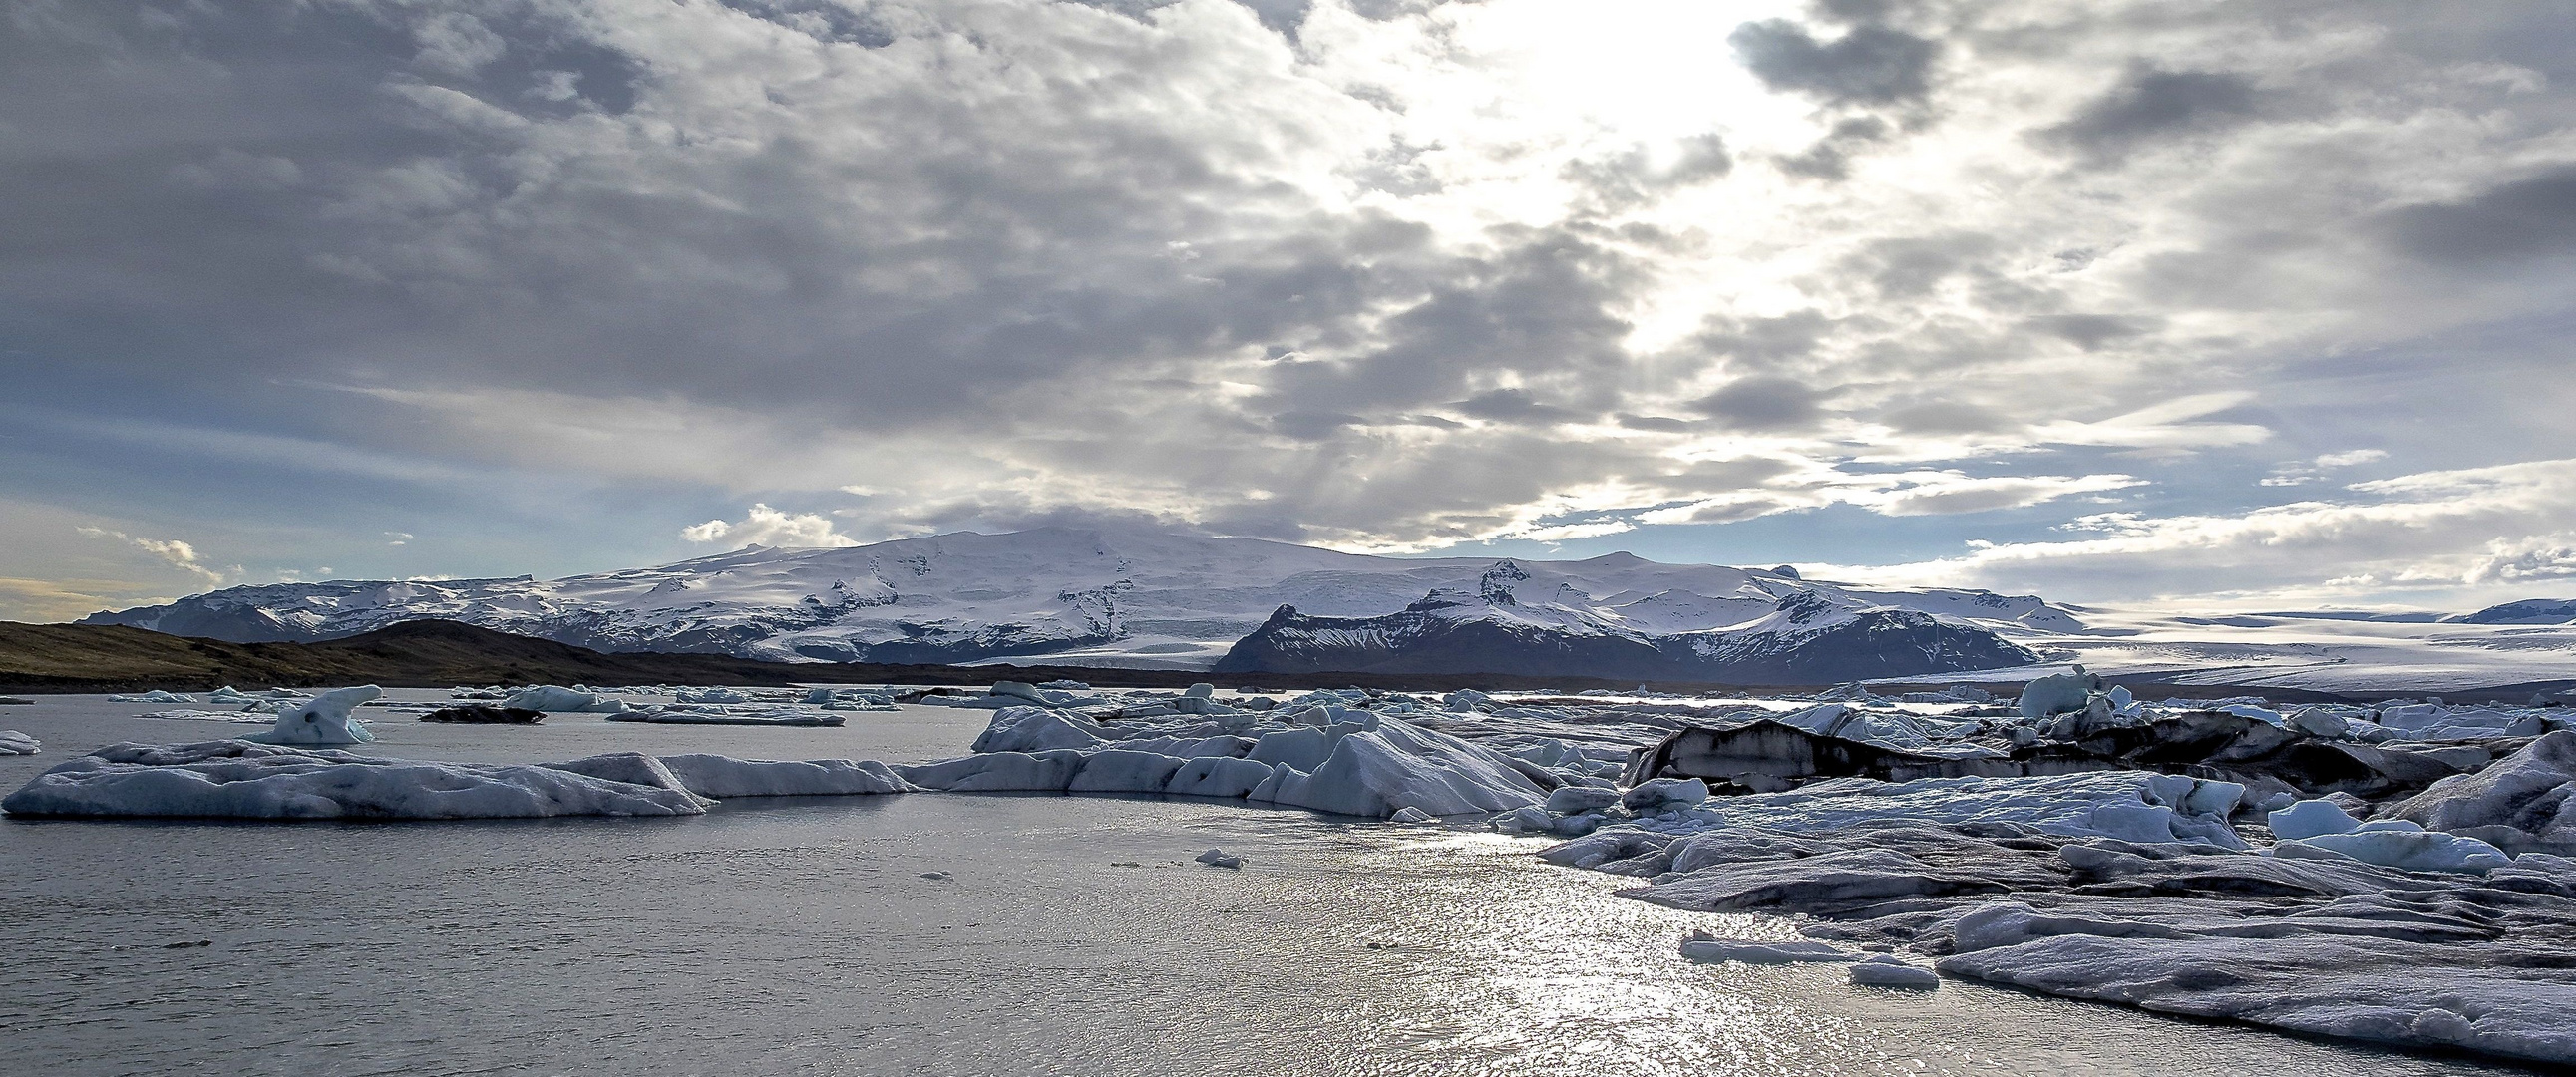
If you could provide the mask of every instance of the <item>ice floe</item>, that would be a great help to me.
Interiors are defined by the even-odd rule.
[[[566,713],[616,713],[625,709],[626,705],[622,700],[607,698],[593,691],[550,685],[539,685],[521,689],[506,696],[498,705],[505,709]]]
[[[686,754],[657,757],[689,792],[719,800],[742,797],[841,795],[878,795],[919,791],[917,787],[897,776],[883,762],[833,759],[798,761],[747,760],[712,754]]]
[[[0,809],[17,816],[161,817],[272,819],[447,819],[601,815],[656,816],[700,813],[704,803],[675,783],[661,787],[609,780],[554,767],[474,764],[387,759],[328,749],[254,743],[239,739],[167,746],[119,743],[67,761],[48,770],[0,802]]]
[[[678,704],[666,706],[631,707],[605,716],[608,721],[672,724],[828,727],[845,725],[846,719],[843,715],[798,707],[755,703],[751,704]]]
[[[879,795],[918,791],[880,762],[842,760],[768,761],[699,754],[658,757],[629,751],[534,765],[477,764],[381,758],[325,748],[261,744],[237,739],[180,745],[116,744],[58,764],[0,802],[0,810],[23,816],[417,820],[570,816],[659,816],[697,814],[719,800],[750,797]]]
[[[1023,706],[999,710],[975,743],[976,755],[897,770],[923,788],[951,791],[1034,791],[1174,794],[1236,798],[1334,813],[1386,818],[1408,809],[1431,816],[1483,813],[1539,805],[1559,780],[1545,769],[1395,717],[1332,703],[1316,703],[1272,714],[1230,711],[1103,722],[1051,707]]]

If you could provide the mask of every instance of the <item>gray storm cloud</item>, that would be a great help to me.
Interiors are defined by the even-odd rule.
[[[1865,3],[1618,11],[1561,3],[1042,3],[1035,0],[336,0],[159,7],[29,0],[0,15],[2,369],[46,412],[150,415],[156,444],[256,436],[322,447],[296,461],[413,460],[402,483],[628,497],[699,533],[862,540],[945,527],[1104,517],[1385,550],[1731,521],[1840,505],[1890,520],[2034,511],[2002,545],[2052,541],[2046,527],[2113,502],[2194,519],[2259,489],[2270,468],[2355,444],[2296,410],[2317,358],[2548,318],[2559,308],[2576,219],[2576,155],[2563,150],[2576,46],[2537,5],[2281,6],[2175,16],[2156,5]],[[74,461],[18,444],[30,480],[1,492],[134,534],[174,532],[79,478],[155,452],[132,438]],[[2432,437],[2373,466],[2389,476],[2576,456],[2540,431],[2474,459]],[[2390,387],[2392,409],[2467,418],[2490,382],[2425,365]],[[287,484],[250,461],[224,478],[241,501]],[[2461,536],[2460,558],[2525,534]],[[2044,560],[1986,555],[1978,573]],[[2457,400],[2420,388],[2459,374]]]

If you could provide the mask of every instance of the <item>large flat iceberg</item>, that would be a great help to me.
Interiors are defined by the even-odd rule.
[[[739,797],[885,794],[917,791],[880,762],[847,760],[769,761],[700,754],[657,757],[629,751],[527,766],[379,758],[324,748],[258,744],[239,739],[164,746],[125,742],[58,764],[0,802],[0,809],[17,816],[416,820],[574,816],[667,816],[699,814],[718,800]]]
[[[1,801],[0,809],[14,816],[165,817],[268,819],[443,819],[575,816],[667,816],[703,813],[704,803],[683,788],[641,785],[540,766],[471,764],[378,758],[334,750],[228,740],[166,746],[127,743],[108,746],[50,769]]]
[[[927,765],[895,768],[903,778],[922,788],[955,792],[1026,791],[1169,794],[1226,797],[1332,813],[1387,818],[1407,810],[1433,816],[1501,812],[1541,804],[1559,779],[1539,767],[1454,736],[1372,711],[1321,704],[1283,710],[1277,717],[1247,713],[1184,714],[1110,723],[1047,707],[1015,706],[999,710],[975,743],[976,754]]]

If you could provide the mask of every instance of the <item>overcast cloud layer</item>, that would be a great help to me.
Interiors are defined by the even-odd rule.
[[[2069,600],[2437,607],[2576,590],[2576,385],[2566,341],[2576,308],[2576,14],[2560,3],[1631,2],[823,0],[251,0],[208,4],[19,0],[0,21],[0,617],[55,618],[234,582],[608,570],[754,543],[834,545],[949,529],[1102,520],[1401,553],[1451,550],[1817,566],[1852,579],[1997,587]]]

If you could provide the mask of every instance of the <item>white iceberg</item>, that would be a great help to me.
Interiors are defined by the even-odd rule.
[[[605,715],[608,721],[671,724],[837,727],[845,724],[846,718],[839,714],[786,706],[756,704],[736,705],[684,705],[652,706],[627,709]]]
[[[2277,856],[2312,856],[2320,852],[2402,870],[2482,873],[2511,864],[2511,858],[2486,841],[2456,834],[2423,830],[2415,823],[2402,821],[2402,827],[2365,824],[2350,832],[2320,834],[2278,842],[2272,852]]]
[[[193,696],[161,690],[154,690],[138,694],[109,695],[106,701],[118,703],[169,704],[194,704],[199,701]]]
[[[2196,842],[2238,851],[2248,847],[2227,822],[2246,791],[2241,784],[2139,771],[2098,771],[2053,776],[1932,778],[1893,784],[1862,778],[1841,778],[1812,783],[1788,792],[1727,797],[1637,820],[1634,827],[1677,836],[1746,825],[1799,833],[1826,832],[1883,820],[1909,820],[1946,825],[2004,823],[2028,826],[2047,834],[2075,837],[2106,837],[2143,843]]]
[[[1805,940],[1787,941],[1720,937],[1696,931],[1681,944],[1680,952],[1685,959],[1704,962],[1738,962],[1750,964],[1778,964],[1816,962],[1849,962],[1862,956],[1827,943]]]
[[[39,754],[41,750],[40,741],[28,734],[15,730],[0,731],[0,755],[30,755]]]
[[[1918,990],[1932,990],[1940,987],[1940,976],[1933,970],[1881,955],[1875,958],[1860,960],[1849,967],[1848,982],[1856,986],[1868,986]]]
[[[551,685],[539,685],[525,688],[507,696],[499,705],[503,707],[544,712],[571,713],[615,713],[626,709],[622,700],[605,699],[596,693]]]
[[[384,691],[376,686],[368,685],[331,690],[278,713],[272,729],[245,735],[240,739],[269,744],[339,745],[373,742],[376,738],[363,724],[351,718],[351,712],[359,705],[382,697]]]
[[[684,789],[613,781],[554,767],[392,760],[327,749],[268,745],[236,739],[174,746],[114,744],[54,766],[0,802],[0,810],[18,816],[175,817],[267,819],[444,819],[579,816],[669,816],[701,813],[704,803]]]
[[[881,762],[832,759],[797,761],[747,760],[712,754],[687,754],[657,757],[688,791],[710,798],[836,795],[874,795],[919,791]]]
[[[2299,801],[2283,809],[2269,812],[2266,821],[2277,838],[2288,840],[2310,838],[2318,835],[2347,833],[2359,828],[2361,823],[2341,806],[2329,800],[2312,799]]]
[[[896,768],[905,779],[927,789],[964,792],[1027,791],[1169,794],[1232,797],[1334,813],[1386,818],[1408,808],[1429,816],[1491,812],[1538,805],[1548,796],[1528,772],[1541,770],[1467,741],[1368,711],[1317,704],[1273,717],[1248,714],[1215,714],[1162,723],[1122,720],[1114,726],[1051,708],[1017,706],[998,711],[976,743],[977,754],[926,765]]]
[[[2473,774],[2445,778],[2418,795],[2387,810],[2392,817],[2413,820],[2429,828],[2474,837],[2511,852],[2576,853],[2576,731],[2561,730],[2547,734]]]

